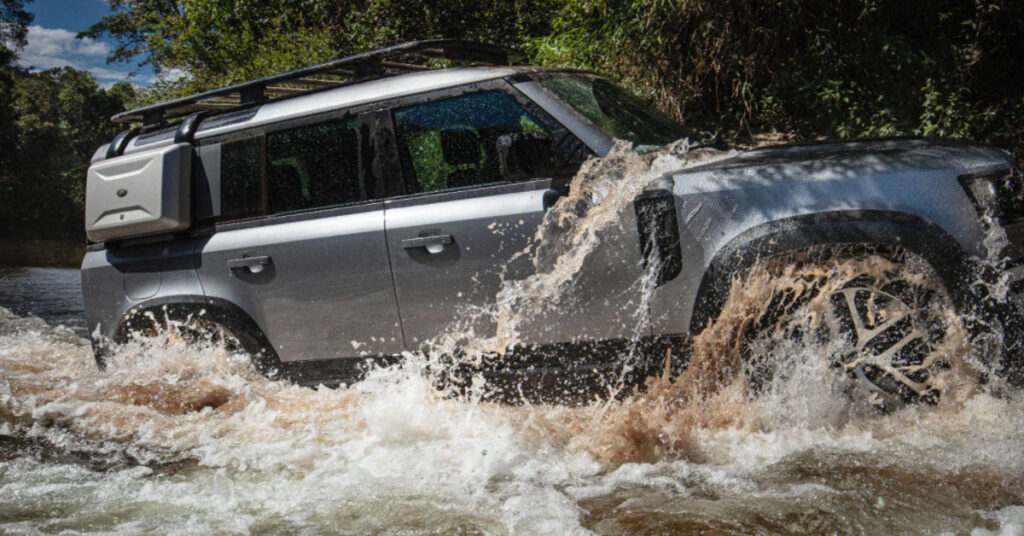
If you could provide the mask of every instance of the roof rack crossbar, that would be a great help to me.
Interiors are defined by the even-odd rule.
[[[163,125],[167,119],[182,117],[198,110],[223,109],[236,101],[235,107],[261,103],[275,96],[289,96],[330,86],[383,77],[392,72],[411,72],[431,69],[427,66],[390,60],[396,56],[413,56],[445,59],[473,64],[508,65],[523,58],[523,53],[493,45],[453,39],[436,39],[403,43],[273,75],[123,112],[113,116],[112,121],[122,123],[141,122],[146,126]],[[319,79],[315,75],[339,76],[346,79],[338,81]],[[288,86],[306,86],[293,88]]]

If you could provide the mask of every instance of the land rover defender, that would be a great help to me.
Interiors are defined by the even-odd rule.
[[[529,277],[534,266],[514,256],[531,242],[547,211],[567,193],[569,180],[586,159],[606,156],[619,138],[646,152],[686,136],[683,128],[595,73],[515,65],[518,53],[499,47],[448,39],[406,43],[117,114],[112,120],[133,125],[97,151],[88,170],[85,226],[90,243],[81,268],[85,307],[99,362],[112,346],[167,320],[190,321],[190,329],[226,332],[262,372],[308,383],[352,379],[366,359],[387,360],[420,349],[468,310],[494,300],[503,280]],[[501,363],[499,373],[541,377],[588,376],[621,369],[623,352],[594,350],[629,346],[637,337],[635,297],[628,292],[644,274],[647,258],[655,253],[661,264],[641,334],[656,366],[663,361],[665,346],[681,347],[716,318],[728,298],[732,279],[761,259],[832,249],[884,251],[898,263],[904,254],[923,259],[960,310],[1011,331],[1024,255],[1024,208],[1020,170],[1007,152],[979,145],[937,140],[892,140],[776,147],[736,152],[708,164],[668,173],[640,196],[585,261],[564,310],[522,330],[523,347],[508,352],[534,356]],[[867,285],[849,293],[850,334],[872,358],[846,368],[845,374],[886,395],[918,399],[932,392],[923,357],[909,358],[899,351],[909,343],[924,344],[929,335],[907,330],[876,345],[898,323],[864,320],[864,304],[895,294]],[[1009,237],[998,268],[1009,274],[1010,300],[996,304],[975,282],[994,225]],[[998,367],[1013,377],[1016,361]]]

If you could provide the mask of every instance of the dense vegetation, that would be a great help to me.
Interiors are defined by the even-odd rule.
[[[164,77],[153,90],[135,97],[135,103],[158,100],[406,40],[439,37],[469,38],[510,45],[526,50],[534,63],[585,68],[605,72],[685,123],[697,137],[743,143],[762,133],[778,133],[793,141],[903,135],[935,135],[977,139],[1024,153],[1024,2],[1017,0],[230,0],[108,0],[113,11],[84,35],[114,38],[118,44],[110,61],[146,62]],[[27,75],[6,69],[0,76],[0,136],[10,136],[10,127],[46,103],[54,113],[94,100],[76,118],[90,125],[44,120],[47,130],[16,128],[19,163],[2,167],[15,172],[3,179],[5,200],[14,176],[45,189],[52,179],[70,201],[79,195],[86,150],[75,144],[113,133],[101,120],[129,91],[115,88],[105,92],[73,72]],[[22,0],[1,0],[8,43],[15,43],[26,21],[19,13]],[[36,154],[42,150],[53,156],[44,173],[28,165],[41,165]],[[27,205],[18,202],[13,210],[31,215]],[[79,101],[65,98],[80,91]],[[0,61],[10,63],[10,49]]]
[[[15,52],[24,44],[25,28],[32,18],[20,0],[0,0],[0,240],[61,239],[84,240],[82,206],[85,173],[91,156],[98,146],[110,140],[119,129],[107,120],[135,97],[135,90],[128,83],[118,83],[107,89],[101,88],[89,73],[69,68],[63,68],[31,73],[14,66]]]
[[[1013,0],[299,0],[169,1],[155,0],[108,0],[127,9],[96,23],[88,35],[116,37],[120,43],[114,58],[127,59],[140,54],[160,70],[190,75],[149,95],[151,99],[237,81],[351,52],[412,39],[446,36],[479,39],[521,47],[539,64],[587,68],[608,73],[700,133],[712,133],[728,142],[743,141],[755,133],[780,132],[801,140],[902,135],[964,136],[1024,151],[1024,2]]]

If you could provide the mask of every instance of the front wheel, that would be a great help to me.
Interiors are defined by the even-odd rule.
[[[750,388],[756,395],[787,381],[809,381],[795,372],[810,359],[826,359],[831,381],[840,381],[846,394],[885,412],[909,403],[935,403],[977,380],[968,365],[969,345],[965,329],[947,289],[935,270],[919,257],[903,250],[875,249],[856,251],[818,250],[787,254],[760,261],[735,281],[723,312],[740,307],[750,312],[734,331]]]

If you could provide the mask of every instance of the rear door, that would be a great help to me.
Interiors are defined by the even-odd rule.
[[[254,319],[284,362],[301,360],[399,354],[404,349],[385,241],[383,203],[377,191],[378,180],[373,175],[373,144],[368,115],[336,114],[203,142],[200,152],[211,206],[210,214],[215,231],[201,247],[199,275],[208,299],[232,302]]]
[[[540,177],[516,182],[503,181],[495,151],[499,135],[541,130],[554,140],[564,164],[580,163],[583,145],[555,121],[508,86],[493,85],[425,95],[389,106],[386,112],[398,165],[384,171],[399,182],[403,192],[385,201],[387,238],[406,343],[410,349],[423,349],[425,344],[444,333],[474,337],[494,335],[497,323],[491,313],[503,281],[524,280],[535,272],[530,254],[523,254],[532,242],[548,208],[567,190],[567,178]],[[629,288],[638,275],[639,249],[635,223],[627,223],[625,238],[616,236],[587,259],[587,265],[575,279],[579,284],[557,307],[518,312],[516,342],[533,345],[629,336],[634,327],[622,286]]]

